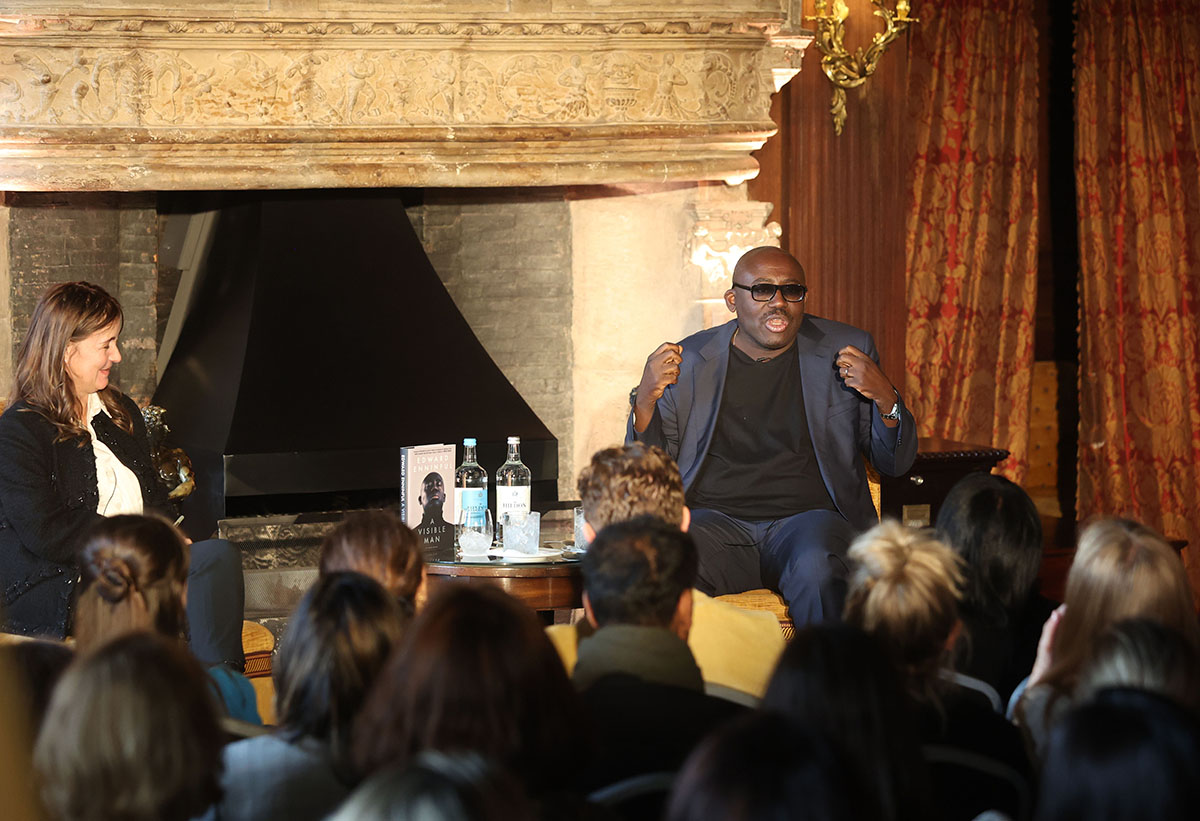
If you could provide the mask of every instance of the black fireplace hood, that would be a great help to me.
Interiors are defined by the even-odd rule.
[[[402,446],[460,442],[465,435],[480,440],[480,462],[492,472],[503,460],[506,436],[521,436],[523,459],[534,475],[534,505],[557,500],[557,441],[484,350],[431,266],[407,216],[403,199],[393,191],[223,193],[206,259],[197,275],[183,324],[153,401],[166,409],[172,443],[188,452],[196,471],[197,489],[185,503],[185,528],[193,538],[210,535],[220,517],[253,513],[293,513],[328,508],[331,500],[362,493],[398,496]]]

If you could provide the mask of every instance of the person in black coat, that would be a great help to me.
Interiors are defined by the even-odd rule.
[[[73,601],[80,574],[79,552],[85,532],[104,516],[167,509],[167,496],[152,464],[146,428],[136,404],[110,384],[111,368],[122,360],[117,341],[124,320],[120,304],[99,286],[74,281],[51,287],[38,302],[17,356],[15,392],[0,420],[0,603],[6,632],[62,638],[70,633]],[[211,540],[193,545],[189,581],[189,609],[194,651],[207,664],[228,663],[240,669],[243,662],[240,639],[243,597],[240,561],[237,552],[227,541]]]

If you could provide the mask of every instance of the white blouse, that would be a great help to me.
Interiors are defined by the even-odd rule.
[[[96,468],[99,497],[97,512],[105,516],[143,513],[143,500],[140,484],[135,473],[120,461],[108,446],[97,438],[92,421],[98,413],[109,414],[98,394],[94,392],[89,394],[86,414],[88,431],[91,436]]]

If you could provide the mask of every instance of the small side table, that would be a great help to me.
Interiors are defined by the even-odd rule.
[[[990,472],[993,467],[1009,455],[1008,451],[993,447],[932,438],[919,440],[919,449],[911,470],[899,477],[880,476],[882,515],[892,517],[912,526],[930,526],[935,521],[942,502],[954,484],[971,472]]]

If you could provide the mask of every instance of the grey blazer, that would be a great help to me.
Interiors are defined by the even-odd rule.
[[[877,362],[879,357],[870,333],[842,323],[806,314],[796,340],[808,426],[822,479],[839,512],[856,528],[863,531],[878,521],[869,493],[863,456],[882,474],[898,477],[910,468],[917,452],[915,420],[901,399],[901,424],[889,429],[872,403],[838,379],[834,362],[840,348],[853,344]],[[626,443],[638,441],[663,447],[678,463],[686,489],[695,480],[711,442],[726,377],[731,341],[737,320],[692,335],[678,343],[684,348],[678,383],[667,387],[646,430],[639,434],[634,430],[632,411],[627,422]]]

